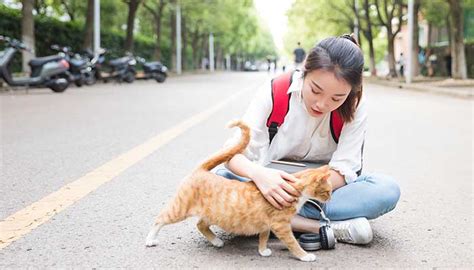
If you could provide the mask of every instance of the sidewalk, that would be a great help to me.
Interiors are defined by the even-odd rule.
[[[398,88],[404,90],[410,90],[417,91],[435,93],[433,94],[447,95],[460,98],[473,99],[474,97],[474,79],[460,80],[449,79],[443,78],[432,78],[420,77],[414,78],[413,82],[410,84],[405,83],[405,81],[399,78],[395,78],[393,79],[389,78],[373,77],[364,77],[365,82],[370,83],[387,86]]]

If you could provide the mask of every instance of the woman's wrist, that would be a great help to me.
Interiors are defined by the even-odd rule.
[[[248,166],[247,173],[248,178],[255,182],[256,178],[257,179],[259,178],[255,176],[260,173],[260,171],[262,168],[263,167],[259,165],[254,163],[250,162],[251,164]]]
[[[259,171],[262,167],[257,164],[252,162],[248,158],[241,154],[237,154],[227,163],[227,167],[233,172],[239,175],[250,179],[253,181],[255,177],[259,172]]]

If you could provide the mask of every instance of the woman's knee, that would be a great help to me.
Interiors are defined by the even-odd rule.
[[[384,201],[387,206],[392,206],[391,210],[392,209],[395,208],[396,205],[399,200],[401,194],[399,185],[395,179],[389,176],[382,176],[383,183],[382,184],[385,196],[384,197]]]
[[[248,182],[249,180],[249,179],[242,177],[239,176],[233,173],[227,169],[225,168],[218,168],[220,169],[216,169],[214,173],[217,175],[221,176],[227,179],[233,180],[237,180],[243,182]]]
[[[396,206],[399,200],[401,194],[399,185],[396,180],[392,177],[378,174],[369,176],[372,183],[375,184],[375,194],[377,194],[372,202],[372,206],[377,209],[373,209],[373,216],[369,218],[375,218],[388,212],[392,211]]]

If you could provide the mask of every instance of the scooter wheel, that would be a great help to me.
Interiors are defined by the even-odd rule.
[[[166,76],[164,74],[160,73],[156,73],[155,72],[154,77],[158,83],[162,83],[166,80]]]
[[[71,82],[69,80],[66,74],[61,74],[47,82],[46,86],[52,90],[54,92],[61,93],[59,92],[64,92],[69,86]]]
[[[96,83],[96,79],[95,76],[91,76],[88,78],[86,78],[85,83],[87,85],[92,85]]]
[[[128,71],[125,75],[124,77],[124,81],[128,83],[132,83],[135,79],[135,75],[132,71]]]
[[[84,83],[82,79],[78,79],[80,80],[77,80],[74,82],[77,87],[82,87]]]
[[[51,90],[57,93],[59,93],[63,92],[67,89],[68,85],[53,85],[49,87]]]

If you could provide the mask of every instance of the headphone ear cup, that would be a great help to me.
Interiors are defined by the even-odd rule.
[[[321,226],[319,230],[320,240],[321,245],[322,249],[326,250],[329,249],[328,235],[327,232],[328,226]]]
[[[327,249],[325,250],[334,249],[337,241],[336,240],[333,229],[329,226],[325,225],[327,226],[322,226],[319,231],[320,233],[320,240],[322,249]]]

